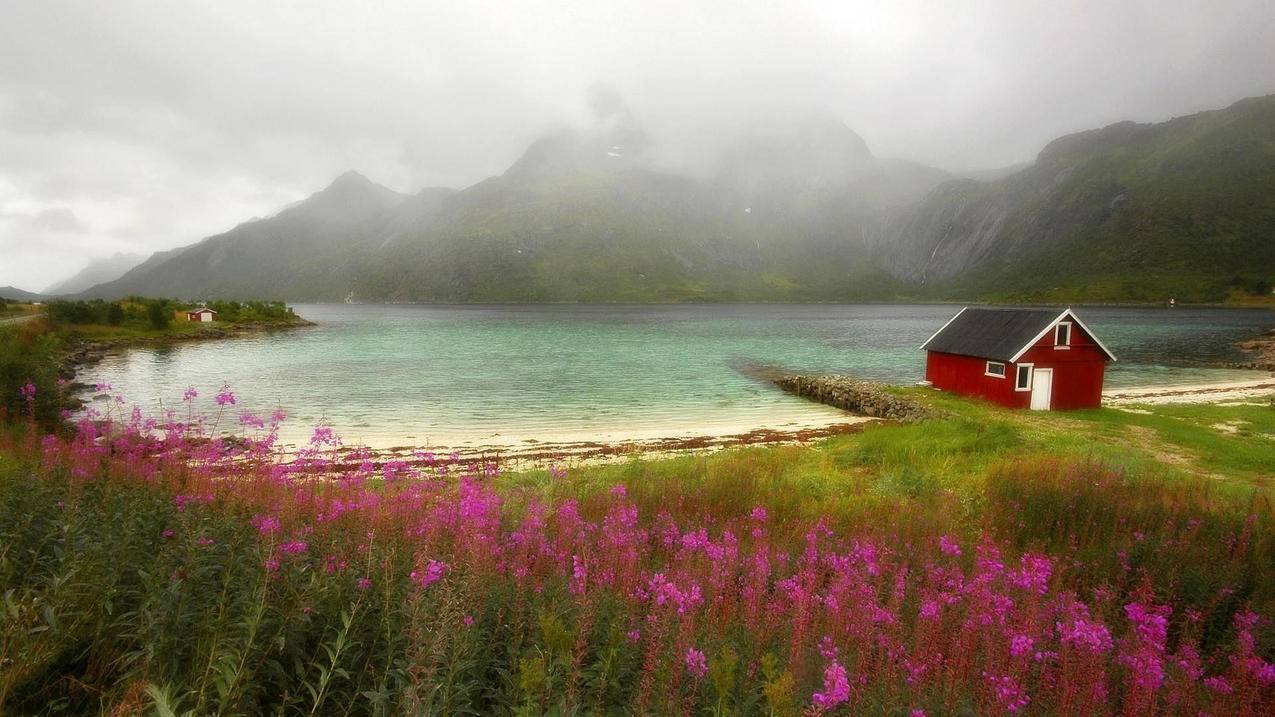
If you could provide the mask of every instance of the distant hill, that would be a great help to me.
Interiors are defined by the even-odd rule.
[[[1222,110],[1205,112],[1156,124],[1121,123],[1064,137],[1049,144],[1031,166],[994,181],[957,180],[943,184],[918,204],[893,213],[874,236],[875,262],[922,295],[1056,301],[1117,300],[1222,300],[1232,289],[1254,291],[1275,281],[1275,95],[1244,100]]]
[[[109,257],[94,261],[71,277],[56,283],[46,288],[43,293],[50,296],[77,294],[93,286],[119,278],[128,271],[146,260],[146,255],[117,253]]]
[[[612,109],[589,128],[551,132],[537,141],[504,173],[462,190],[436,188],[405,196],[351,172],[302,202],[184,248],[156,255],[119,278],[88,289],[86,296],[162,295],[190,298],[450,302],[837,300],[939,298],[1063,301],[1222,299],[1230,290],[1260,288],[1275,278],[1275,105],[1274,95],[1158,124],[1122,123],[1057,139],[1031,165],[959,178],[922,165],[875,157],[861,138],[836,119],[798,114],[748,130],[730,144],[706,173],[690,177],[661,169],[648,136],[622,107]]]
[[[36,301],[43,301],[48,298],[44,295],[19,289],[11,286],[0,287],[0,298],[7,299],[13,301],[29,302]]]

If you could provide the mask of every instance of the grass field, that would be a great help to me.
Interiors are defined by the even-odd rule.
[[[607,465],[506,473],[497,465],[459,465],[422,453],[408,463],[342,450],[322,427],[302,455],[285,459],[271,450],[275,417],[239,416],[227,391],[220,424],[239,422],[240,439],[207,441],[175,416],[155,426],[123,410],[105,441],[102,424],[81,424],[76,434],[48,438],[21,414],[8,417],[0,444],[0,713],[313,714],[1179,714],[1268,714],[1275,701],[1275,514],[1271,503],[1275,410],[1268,405],[1147,407],[1149,414],[1104,409],[1063,415],[1011,412],[917,391],[948,417],[914,425],[881,425],[812,446],[773,446]]]

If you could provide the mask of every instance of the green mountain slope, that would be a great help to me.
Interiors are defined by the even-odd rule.
[[[1232,290],[1254,290],[1275,281],[1275,96],[1243,100],[1227,108],[1153,124],[1122,123],[1061,138],[1044,148],[1033,166],[993,182],[955,181],[942,185],[919,204],[893,216],[875,237],[876,261],[899,279],[915,284],[919,295],[1050,301],[1159,300],[1216,301]]]
[[[202,299],[247,297],[296,301],[390,301],[445,302],[858,300],[904,298],[979,298],[1023,301],[1220,300],[1233,290],[1262,288],[1275,277],[1275,105],[1275,95],[1159,124],[1124,123],[1064,137],[1048,145],[1033,164],[991,180],[955,179],[937,169],[873,156],[862,139],[839,122],[820,116],[793,117],[745,132],[722,153],[711,170],[695,178],[661,170],[648,137],[623,108],[612,108],[589,129],[554,132],[534,143],[508,171],[463,190],[433,189],[403,196],[350,172],[304,202],[185,248],[157,254],[117,280],[91,288],[85,296],[160,295]]]
[[[619,113],[586,130],[556,132],[534,143],[507,172],[461,191],[431,190],[407,198],[356,175],[347,175],[323,191],[271,218],[251,222],[142,266],[118,280],[92,288],[86,295],[110,297],[130,294],[333,301],[512,302],[535,301],[699,301],[865,299],[896,291],[897,281],[871,265],[863,238],[868,223],[885,207],[914,201],[947,176],[937,170],[871,157],[860,138],[839,122],[807,120],[783,135],[749,136],[709,178],[693,178],[660,171],[646,158],[646,137],[627,116]],[[753,181],[773,167],[777,150],[785,161],[784,181]],[[830,157],[824,149],[832,144],[853,149]]]

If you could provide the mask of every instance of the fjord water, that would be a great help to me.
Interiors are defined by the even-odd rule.
[[[375,445],[512,445],[525,442],[667,437],[829,424],[845,418],[839,411],[788,396],[755,377],[757,367],[776,367],[786,372],[837,373],[909,385],[923,378],[924,355],[917,347],[960,308],[948,305],[822,305],[528,306],[300,305],[296,310],[317,327],[234,339],[135,350],[109,357],[82,377],[87,383],[103,382],[147,409],[180,406],[183,390],[190,385],[201,391],[201,408],[216,412],[211,396],[226,383],[239,399],[231,421],[243,410],[287,412],[290,440],[301,440],[315,423],[326,420],[350,441]],[[1109,370],[1107,387],[1181,383],[1252,377],[1252,373],[1207,367],[1210,363],[1240,358],[1233,343],[1275,322],[1271,312],[1252,310],[1121,308],[1085,308],[1078,313],[1120,359]]]

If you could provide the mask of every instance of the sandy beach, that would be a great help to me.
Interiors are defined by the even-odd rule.
[[[1275,375],[1267,373],[1252,379],[1209,383],[1123,388],[1103,391],[1104,405],[1116,407],[1137,404],[1201,403],[1217,403],[1239,401],[1269,401],[1275,394]]]

